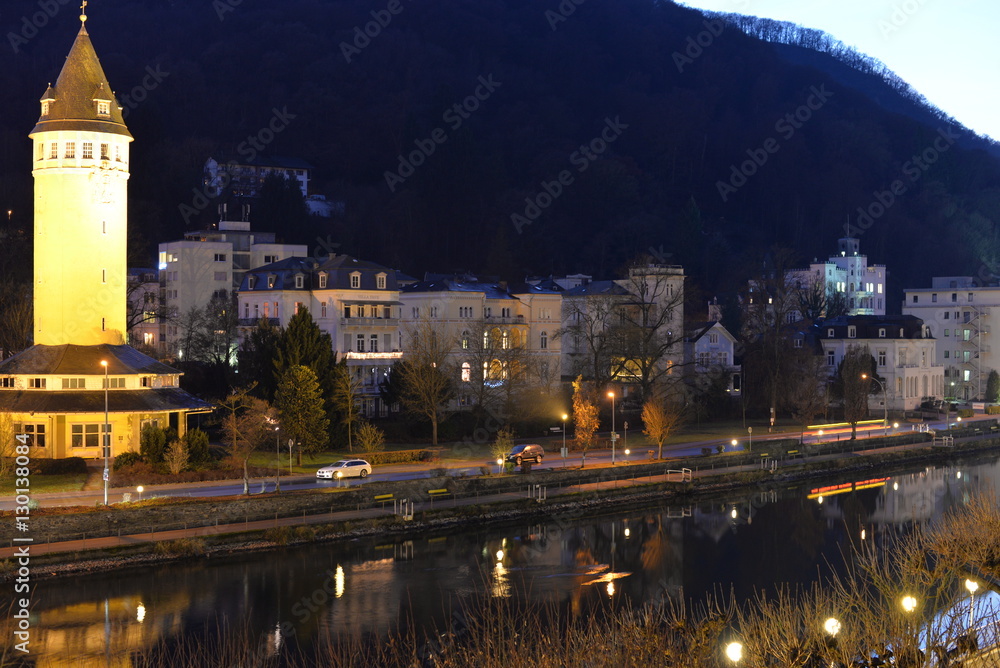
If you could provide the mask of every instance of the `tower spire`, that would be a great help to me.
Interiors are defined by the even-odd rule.
[[[86,7],[88,3],[88,0],[82,0],[81,9],[81,13],[80,17],[81,23],[85,23],[87,19],[86,12]]]

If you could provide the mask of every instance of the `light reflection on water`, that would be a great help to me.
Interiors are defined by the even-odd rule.
[[[659,507],[599,518],[571,519],[556,517],[550,522],[399,541],[367,540],[341,545],[317,545],[249,555],[223,556],[148,569],[38,582],[33,594],[32,654],[37,666],[130,666],[129,653],[148,648],[159,640],[210,636],[221,627],[243,626],[256,635],[267,653],[277,652],[284,643],[307,646],[321,639],[383,635],[400,626],[447,625],[457,602],[490,597],[534,601],[580,615],[608,600],[644,603],[675,595],[698,599],[721,587],[743,598],[775,583],[808,583],[825,568],[841,569],[841,555],[863,542],[877,547],[912,525],[935,520],[954,507],[966,504],[978,489],[995,489],[1000,470],[996,461],[971,466],[931,468],[908,474],[835,481],[805,489],[760,492],[689,506]]]

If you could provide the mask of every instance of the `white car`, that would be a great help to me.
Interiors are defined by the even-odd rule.
[[[361,460],[342,460],[318,469],[316,473],[316,478],[331,479],[337,479],[355,476],[364,478],[371,473],[372,467],[367,461]]]

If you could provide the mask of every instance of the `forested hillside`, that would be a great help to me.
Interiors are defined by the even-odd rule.
[[[278,114],[286,121],[260,152],[302,158],[315,165],[314,190],[346,204],[343,216],[324,222],[291,220],[265,206],[255,216],[261,229],[278,229],[288,240],[309,243],[328,234],[345,251],[414,273],[466,269],[514,277],[572,271],[609,277],[635,254],[652,250],[682,265],[707,296],[729,294],[751,273],[756,256],[776,243],[799,250],[803,263],[832,251],[848,223],[871,260],[890,266],[890,309],[902,286],[924,285],[931,274],[992,274],[1000,209],[1000,168],[987,143],[968,133],[955,142],[950,122],[873,64],[841,62],[834,53],[808,52],[793,38],[774,45],[741,31],[755,32],[752,20],[736,26],[672,4],[633,0],[610,3],[512,0],[376,0],[96,0],[88,5],[88,31],[127,112],[134,140],[130,194],[133,263],[150,263],[155,244],[215,219],[213,204],[186,222],[181,207],[193,204],[206,157],[243,150]],[[57,74],[80,23],[71,1],[26,38],[40,3],[11,0],[0,11],[0,79],[6,104],[0,119],[0,203],[13,211],[9,228],[30,230],[31,183],[28,134],[38,115],[38,99]],[[23,256],[6,270],[26,272]]]

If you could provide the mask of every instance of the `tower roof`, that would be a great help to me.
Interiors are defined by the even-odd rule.
[[[121,111],[86,30],[86,24],[82,21],[80,29],[54,86],[50,85],[40,100],[51,100],[48,105],[48,113],[43,113],[32,132],[63,130],[84,130],[131,136],[125,124]],[[97,100],[110,101],[108,114],[99,116]]]

